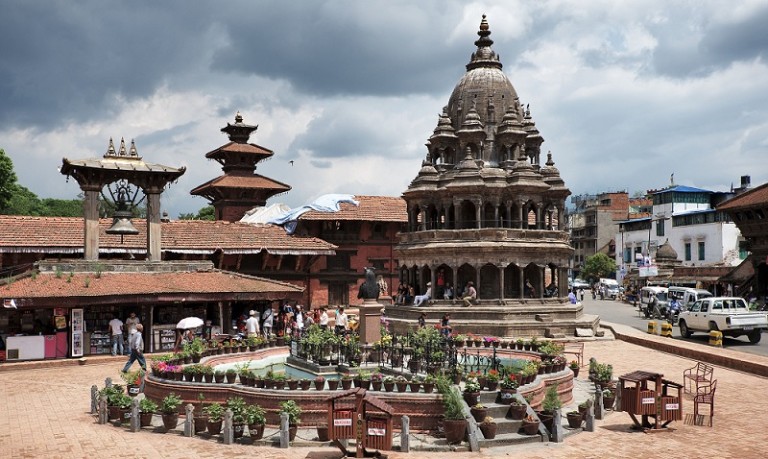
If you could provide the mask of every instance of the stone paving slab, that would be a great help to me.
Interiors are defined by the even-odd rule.
[[[147,430],[137,433],[109,425],[99,425],[90,413],[90,385],[102,386],[107,375],[117,381],[124,358],[89,358],[85,365],[45,362],[51,364],[3,365],[0,377],[0,458],[80,458],[84,457],[137,458],[209,458],[254,456],[269,459],[320,459],[341,457],[337,449],[325,446],[306,446],[284,450],[278,448],[249,445],[224,445],[212,440],[184,437],[177,433],[160,434]],[[672,423],[673,430],[667,432],[645,433],[630,430],[631,418],[625,413],[612,413],[606,419],[596,422],[596,432],[571,435],[562,444],[544,443],[487,448],[478,453],[470,453],[463,447],[456,453],[418,451],[410,453],[387,452],[389,458],[487,458],[503,456],[534,458],[640,458],[691,457],[748,458],[762,456],[768,436],[768,421],[765,391],[768,381],[764,377],[716,366],[714,376],[718,381],[714,427],[687,425],[683,422]],[[667,379],[682,383],[682,371],[696,364],[694,360],[620,341],[597,340],[585,343],[585,362],[591,357],[613,364],[616,376],[636,370],[645,370],[663,373]],[[683,402],[684,413],[692,413],[693,407],[689,396]],[[742,354],[743,360],[750,361],[754,356]],[[585,368],[578,379],[586,379]]]

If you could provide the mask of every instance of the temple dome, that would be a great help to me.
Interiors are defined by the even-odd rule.
[[[657,262],[666,261],[677,261],[678,255],[667,239],[658,249],[656,255]]]

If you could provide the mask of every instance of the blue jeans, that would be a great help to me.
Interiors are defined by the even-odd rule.
[[[129,360],[126,363],[122,371],[127,372],[130,368],[133,363],[138,360],[141,368],[146,372],[146,362],[142,352],[132,349]]]
[[[118,355],[122,355],[124,353],[123,334],[117,335],[112,335],[112,353],[111,351],[112,356]],[[119,353],[117,352],[119,348]]]

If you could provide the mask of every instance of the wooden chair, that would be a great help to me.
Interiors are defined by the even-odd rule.
[[[684,390],[685,394],[698,394],[700,386],[708,384],[712,381],[714,367],[699,361],[694,367],[684,370],[683,376]]]
[[[584,342],[565,342],[563,354],[571,354],[575,356],[580,368],[581,367],[584,366],[583,360],[584,348]]]
[[[694,397],[694,423],[697,425],[703,425],[703,419],[704,415],[699,415],[699,405],[709,405],[709,426],[713,427],[714,401],[715,393],[717,385],[717,380],[713,380],[707,385],[702,385],[698,387],[697,393]]]

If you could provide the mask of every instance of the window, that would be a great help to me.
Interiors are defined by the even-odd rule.
[[[704,241],[700,241],[699,243],[698,241],[698,260],[702,261],[705,260],[705,243]]]
[[[660,220],[656,222],[656,235],[659,236],[664,236],[665,232],[665,220]]]
[[[685,243],[685,261],[691,261],[691,243]]]

